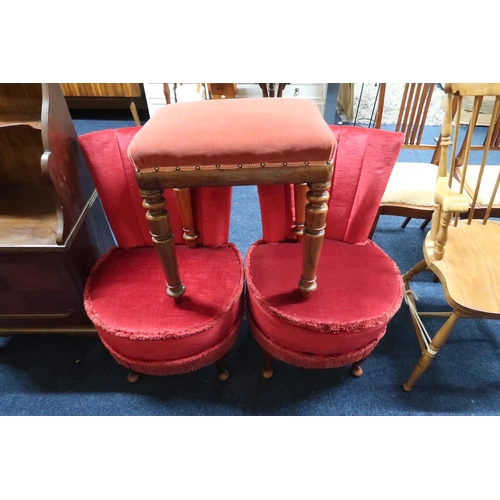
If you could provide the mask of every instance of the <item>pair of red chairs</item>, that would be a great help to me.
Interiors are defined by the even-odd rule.
[[[361,365],[384,335],[388,322],[402,304],[402,280],[396,264],[368,237],[390,174],[402,145],[402,134],[372,129],[326,125],[316,106],[308,101],[247,99],[176,104],[162,108],[145,126],[95,132],[80,137],[80,143],[118,245],[100,259],[86,282],[85,307],[104,345],[118,362],[130,370],[129,381],[136,381],[138,374],[165,375],[185,373],[215,363],[220,380],[228,377],[223,360],[236,340],[246,305],[251,330],[265,357],[264,377],[271,377],[273,359],[306,368],[333,368],[351,365],[354,376],[362,375]],[[232,185],[258,183],[263,235],[247,252],[245,267],[239,250],[228,241]],[[332,187],[319,183],[333,162]],[[321,179],[311,174],[315,168],[322,169]],[[314,247],[318,258],[310,258],[308,251]],[[310,182],[306,208],[306,189],[302,181]]]

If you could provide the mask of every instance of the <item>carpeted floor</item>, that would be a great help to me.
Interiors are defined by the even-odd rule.
[[[0,339],[0,414],[5,415],[364,415],[496,415],[500,413],[500,340],[497,323],[490,321],[462,320],[446,345],[411,393],[404,393],[402,385],[418,358],[418,347],[407,307],[405,303],[390,323],[386,334],[364,366],[364,375],[358,379],[351,377],[348,367],[335,370],[304,370],[277,362],[273,379],[266,380],[261,377],[262,357],[245,319],[238,340],[228,357],[229,380],[222,382],[217,379],[214,366],[184,375],[160,378],[143,376],[134,386],[126,381],[127,370],[115,362],[97,338],[62,336],[16,336]],[[403,273],[421,258],[421,247],[425,232],[419,228],[420,221],[414,220],[404,229],[400,228],[402,218],[382,216],[373,239],[396,261]],[[260,218],[256,187],[234,187],[230,238],[244,254],[251,243],[260,237]],[[432,282],[429,275],[421,275],[415,286],[421,308],[444,306],[440,286]],[[97,119],[74,116],[79,135],[96,129],[134,126],[130,118]],[[427,325],[436,327],[440,321],[434,320]],[[430,134],[439,135],[438,128]]]

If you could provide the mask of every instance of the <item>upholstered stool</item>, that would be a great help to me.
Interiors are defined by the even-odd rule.
[[[299,287],[303,295],[307,296],[316,289],[316,271],[326,224],[328,190],[333,169],[332,160],[336,146],[336,140],[314,102],[295,99],[236,99],[193,102],[167,106],[155,113],[130,144],[128,154],[136,169],[136,178],[147,208],[151,232],[165,268],[169,295],[180,301],[185,289],[178,272],[172,240],[166,237],[171,231],[167,213],[160,199],[161,190],[168,187],[183,188],[230,185],[307,183],[309,188],[304,227],[304,245],[303,264]]]
[[[243,312],[243,265],[240,253],[228,240],[232,185],[295,182],[310,182],[310,220],[305,223],[306,257],[300,282],[303,293],[308,296],[315,288],[316,268],[323,236],[326,208],[323,199],[331,177],[335,140],[314,102],[293,100],[248,99],[206,101],[168,105],[159,110],[140,130],[126,133],[118,131],[97,132],[81,138],[81,143],[92,170],[104,207],[120,246],[100,260],[86,284],[86,309],[104,344],[117,361],[132,370],[130,380],[136,380],[135,372],[158,375],[184,373],[217,362],[220,379],[228,378],[222,360],[235,342]]]

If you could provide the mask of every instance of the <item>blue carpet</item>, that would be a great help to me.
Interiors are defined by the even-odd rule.
[[[407,308],[405,303],[390,323],[386,334],[370,358],[363,364],[364,374],[359,380],[352,377],[348,367],[334,370],[306,370],[276,362],[274,377],[268,381],[261,377],[262,357],[245,319],[237,343],[230,353],[227,362],[231,376],[225,383],[218,380],[213,366],[189,374],[171,377],[143,377],[133,386],[126,381],[127,370],[115,362],[97,338],[64,336],[16,336],[0,339],[0,414],[5,415],[364,415],[497,415],[500,410],[500,341],[497,335],[498,325],[492,321],[462,320],[445,346],[411,393],[404,392],[402,386],[418,358],[418,345]],[[421,221],[414,220],[404,229],[400,228],[402,218],[382,216],[373,239],[396,261],[403,273],[421,259],[421,248],[426,231],[419,228]],[[252,242],[261,237],[260,218],[256,187],[235,187],[230,237],[244,255]],[[424,273],[416,280],[415,289],[420,298],[420,308],[445,306],[439,285],[432,282],[430,275]],[[133,126],[133,120],[88,120],[74,118],[78,134],[100,129]],[[428,321],[430,330],[439,326],[440,321]]]

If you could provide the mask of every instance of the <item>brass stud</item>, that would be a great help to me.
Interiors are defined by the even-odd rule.
[[[307,161],[303,162],[306,164],[304,165],[309,165],[309,162]]]
[[[200,170],[200,166],[196,166],[196,170]]]
[[[331,165],[329,164],[331,163],[329,159],[327,162],[326,160],[326,164],[329,165]]]
[[[136,170],[137,173],[141,173],[141,170],[139,169]]]
[[[159,167],[155,167],[155,171],[158,172],[160,170]]]
[[[180,166],[176,166],[176,170],[179,171],[180,170]]]
[[[265,163],[261,163],[260,167],[261,165],[261,167],[265,167]]]
[[[283,162],[283,166],[287,167],[285,166],[287,166],[287,162]]]
[[[220,169],[221,167],[220,163],[219,165],[218,163],[216,166],[217,169]]]
[[[242,164],[238,164],[238,168],[242,168]]]

